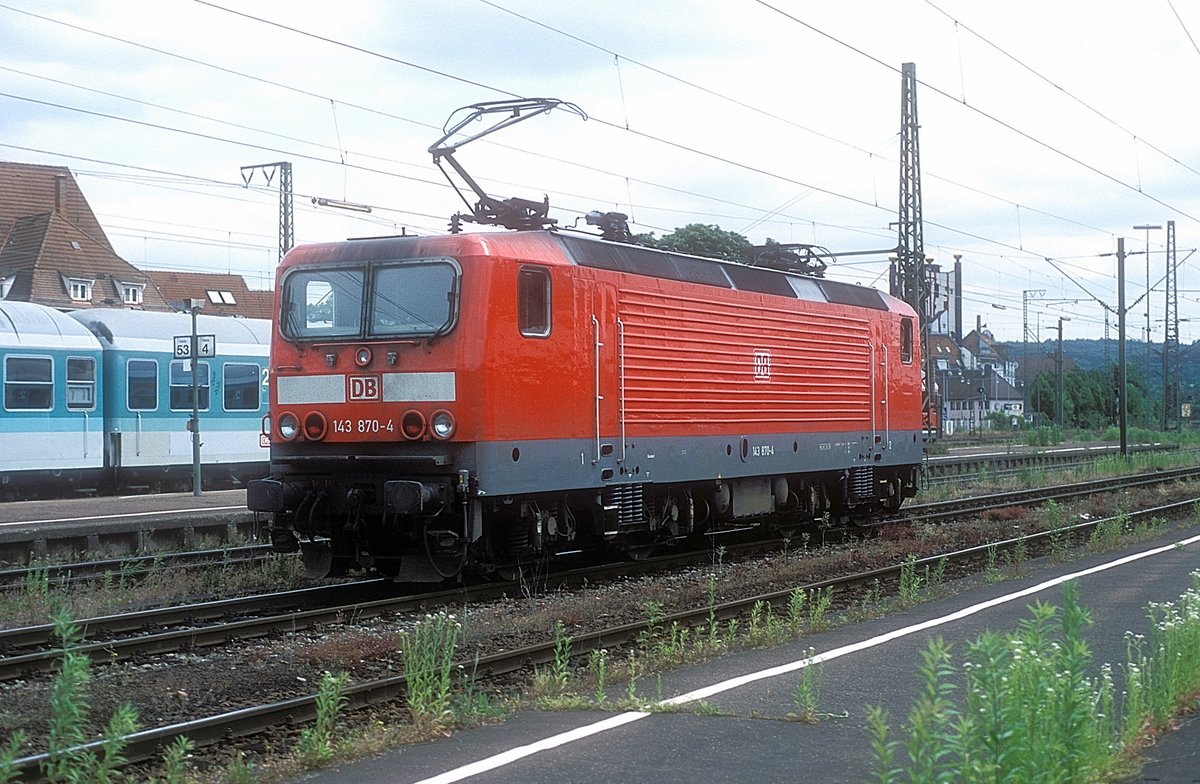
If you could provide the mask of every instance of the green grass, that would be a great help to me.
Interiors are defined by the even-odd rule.
[[[1200,694],[1200,572],[1192,574],[1194,586],[1174,603],[1150,605],[1152,631],[1149,639],[1128,636],[1124,701],[1118,701],[1110,666],[1095,669],[1084,632],[1090,622],[1089,612],[1080,605],[1077,585],[1064,584],[1062,608],[1039,603],[1030,608],[1030,617],[1009,633],[988,632],[965,646],[961,665],[956,665],[949,646],[935,639],[924,652],[921,670],[924,688],[907,715],[908,736],[903,740],[891,740],[887,717],[880,708],[871,709],[868,718],[876,764],[874,780],[882,784],[962,781],[1033,784],[1087,784],[1105,780],[1128,767],[1129,757]]]

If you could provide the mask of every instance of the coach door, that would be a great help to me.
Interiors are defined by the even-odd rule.
[[[624,459],[624,326],[618,315],[616,291],[611,285],[597,284],[590,289],[592,400],[591,422],[592,428],[591,461],[604,481],[610,481],[620,477],[620,466]]]

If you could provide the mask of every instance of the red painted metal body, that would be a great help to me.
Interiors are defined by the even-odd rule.
[[[342,278],[360,279],[358,327],[349,306],[317,322],[312,309],[323,306],[308,288],[307,314],[279,318],[272,347],[271,422],[273,484],[250,505],[277,514],[273,530],[330,540],[334,554],[387,558],[440,530],[446,550],[481,563],[510,561],[494,532],[535,527],[529,543],[509,550],[543,552],[568,522],[597,540],[675,538],[725,522],[788,513],[791,519],[893,506],[915,491],[921,427],[920,357],[913,336],[916,316],[906,304],[870,289],[538,231],[352,241],[296,248],[279,268],[279,314],[298,314],[299,281],[330,279],[334,296]],[[433,310],[428,329],[402,335],[376,334],[371,324],[394,330],[376,311]],[[444,281],[408,302],[409,289],[382,296],[385,276]],[[454,426],[448,437],[432,425],[448,415]]]

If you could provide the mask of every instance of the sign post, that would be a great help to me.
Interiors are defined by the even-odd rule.
[[[202,485],[200,451],[201,444],[198,396],[199,388],[199,359],[203,357],[211,358],[216,356],[216,342],[214,334],[199,335],[197,331],[198,312],[203,308],[204,301],[200,299],[188,299],[188,308],[191,314],[192,331],[190,335],[174,336],[174,356],[178,359],[189,359],[191,364],[191,384],[192,414],[188,424],[188,429],[191,433],[192,444],[193,496],[200,496],[202,492]]]

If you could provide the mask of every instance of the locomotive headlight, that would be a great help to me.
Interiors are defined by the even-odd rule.
[[[430,427],[433,437],[440,440],[448,439],[453,434],[455,427],[454,419],[451,413],[446,410],[439,410],[434,412],[430,420]]]
[[[365,367],[370,364],[372,357],[372,353],[370,348],[364,346],[356,350],[355,357],[355,362],[360,367]]]
[[[286,441],[291,441],[295,439],[299,431],[299,422],[296,416],[288,411],[279,416],[277,424],[280,436]]]

